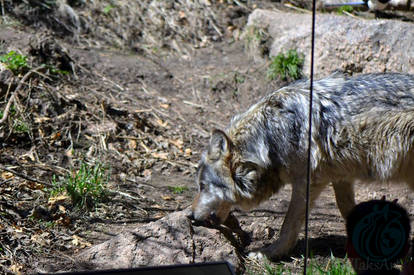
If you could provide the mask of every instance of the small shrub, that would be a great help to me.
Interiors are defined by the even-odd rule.
[[[188,188],[185,186],[169,186],[169,188],[168,186],[169,190],[175,194],[181,194],[185,192],[186,191],[188,191]]]
[[[66,75],[70,74],[70,72],[66,70],[61,70],[52,65],[43,64],[43,65],[47,70],[48,74],[53,76],[60,75]]]
[[[235,72],[234,74],[233,81],[234,79],[234,84],[233,97],[237,97],[240,93],[239,86],[245,82],[245,76],[242,74],[238,72]]]
[[[286,266],[282,263],[280,263],[276,265],[266,261],[263,262],[258,262],[253,265],[255,265],[253,269],[248,268],[246,273],[249,275],[288,275],[292,274],[292,271]]]
[[[236,84],[243,84],[245,82],[245,78],[241,73],[235,72],[234,75],[234,80]]]
[[[267,28],[261,28],[252,25],[247,27],[245,33],[244,38],[245,36],[245,47],[248,53],[254,56],[258,55],[261,58],[265,58],[269,55],[271,41],[268,30]]]
[[[16,133],[21,134],[25,133],[29,133],[30,132],[30,128],[28,124],[25,122],[24,121],[16,120],[13,126],[13,132]]]
[[[322,265],[314,263],[311,262],[309,266],[310,266],[310,272],[307,273],[311,275],[313,274],[324,275],[355,275],[355,271],[353,269],[351,265],[347,260],[347,258],[343,259],[339,258],[336,258],[331,254],[330,260],[326,266],[322,266]]]
[[[28,69],[29,67],[27,63],[27,56],[25,56],[20,54],[15,51],[11,51],[7,54],[3,55],[0,56],[0,62],[4,63],[8,69],[9,69],[16,75]]]
[[[63,179],[58,181],[55,176],[52,179],[52,184],[54,187],[50,192],[51,196],[52,196],[65,192],[70,196],[73,206],[84,209],[91,209],[99,202],[103,201],[106,197],[106,185],[109,179],[109,174],[108,169],[99,163],[92,166],[83,161],[80,166],[79,170],[73,171]]]
[[[110,5],[109,5],[105,6],[105,8],[103,10],[104,15],[105,14],[109,14],[110,12],[114,7],[115,6]]]
[[[356,275],[351,265],[347,260],[347,258],[343,259],[334,257],[331,253],[331,257],[328,263],[326,264],[317,263],[316,260],[311,257],[310,263],[308,264],[307,275]],[[286,263],[280,263],[276,265],[267,261],[262,262],[256,262],[252,267],[247,269],[247,274],[252,275],[275,275],[296,274],[288,267]]]
[[[19,134],[28,134],[31,132],[31,128],[29,123],[24,120],[26,119],[22,116],[18,116],[17,114],[17,110],[15,105],[11,105],[10,109],[9,110],[8,117],[11,123],[9,127],[10,127],[12,133]],[[0,110],[0,119],[2,119],[4,115],[4,112]]]
[[[273,57],[267,72],[268,79],[273,80],[279,77],[283,80],[291,79],[296,80],[302,77],[302,71],[304,60],[303,55],[298,54],[295,50],[289,50],[286,54],[280,53],[277,56]]]
[[[337,13],[340,15],[344,14],[344,12],[351,13],[355,10],[354,9],[352,6],[348,5],[343,5],[345,6],[342,6],[337,9]]]

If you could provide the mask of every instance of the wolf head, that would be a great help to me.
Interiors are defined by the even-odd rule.
[[[196,182],[199,188],[199,192],[196,196],[192,205],[192,216],[195,220],[202,221],[208,221],[214,223],[224,223],[233,206],[238,205],[242,207],[241,201],[246,200],[252,197],[258,181],[259,169],[258,165],[249,161],[243,161],[239,151],[228,136],[222,130],[214,130],[211,137],[209,147],[203,154],[197,171]]]

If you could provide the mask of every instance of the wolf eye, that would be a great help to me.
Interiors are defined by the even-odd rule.
[[[205,188],[205,184],[206,186],[205,182],[200,182],[199,189],[200,187],[200,191],[203,191]]]

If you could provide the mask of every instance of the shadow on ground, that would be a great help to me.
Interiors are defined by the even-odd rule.
[[[332,255],[339,258],[344,258],[346,254],[345,251],[346,237],[341,235],[327,235],[323,236],[309,239],[309,249],[311,257],[318,256],[324,257],[328,257],[328,258]],[[299,240],[289,258],[293,257],[296,258],[300,258],[304,254],[305,248],[305,239]],[[290,261],[287,257],[285,260]]]

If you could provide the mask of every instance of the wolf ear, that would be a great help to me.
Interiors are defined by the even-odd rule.
[[[230,152],[232,144],[230,139],[223,131],[216,129],[212,131],[212,134],[210,140],[210,144],[208,152],[208,157],[212,160],[217,160],[222,156],[225,154]]]

